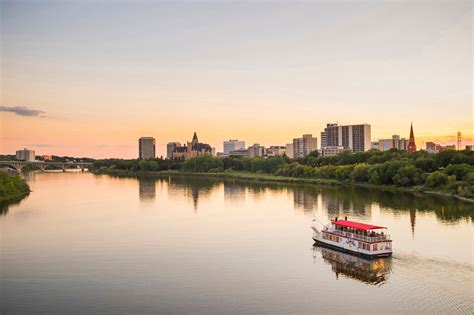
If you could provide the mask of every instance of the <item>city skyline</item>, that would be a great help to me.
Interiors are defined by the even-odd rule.
[[[472,4],[468,2],[434,3],[399,2],[395,3],[226,3],[123,3],[119,4],[84,2],[16,2],[2,1],[1,6],[2,87],[0,109],[0,153],[9,154],[27,146],[41,154],[133,158],[137,156],[136,140],[142,136],[154,136],[157,155],[167,156],[166,143],[174,141],[182,141],[195,131],[218,151],[222,151],[222,141],[226,139],[243,139],[249,144],[258,143],[265,146],[284,145],[301,134],[314,134],[317,138],[328,122],[342,124],[369,123],[372,127],[372,140],[390,138],[394,133],[408,139],[410,120],[414,123],[417,146],[422,149],[429,140],[443,145],[456,143],[456,132],[462,131],[464,145],[473,143],[472,88]]]

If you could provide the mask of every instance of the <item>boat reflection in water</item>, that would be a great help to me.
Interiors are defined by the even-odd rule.
[[[367,259],[323,247],[316,245],[314,245],[312,249],[313,253],[313,258],[317,259],[320,254],[324,261],[324,262],[332,266],[332,271],[336,274],[336,278],[339,279],[339,275],[341,274],[349,278],[355,279],[371,285],[382,285],[387,282],[388,279],[391,272],[391,257],[372,259]]]

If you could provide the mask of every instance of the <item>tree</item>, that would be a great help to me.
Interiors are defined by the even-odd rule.
[[[424,175],[421,171],[421,170],[412,165],[405,165],[397,170],[397,172],[393,178],[393,182],[398,186],[411,186],[415,185],[422,184],[424,180]]]
[[[158,169],[158,165],[156,161],[150,160],[140,160],[138,163],[139,169],[143,171],[157,171]]]
[[[443,171],[436,171],[428,176],[426,180],[426,184],[428,187],[437,188],[441,187],[447,184],[448,182],[448,175]]]
[[[183,170],[191,172],[218,172],[223,170],[223,163],[222,159],[213,156],[209,154],[205,154],[198,156],[185,161],[183,165]]]
[[[455,176],[457,180],[463,180],[468,173],[474,171],[474,167],[473,167],[468,164],[451,164],[446,167],[446,173],[449,175],[453,175]]]
[[[364,164],[357,164],[354,168],[351,175],[353,181],[358,182],[368,182],[369,180],[369,171],[370,167],[368,165]]]

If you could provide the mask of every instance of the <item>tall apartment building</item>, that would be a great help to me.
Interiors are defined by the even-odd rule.
[[[29,150],[25,148],[25,149],[16,151],[16,159],[18,160],[31,161],[35,161],[35,151],[33,150]]]
[[[228,155],[231,151],[240,150],[246,149],[245,148],[245,141],[234,140],[230,139],[232,140],[224,141],[223,144],[223,151],[224,155]]]
[[[172,159],[173,157],[173,153],[176,149],[176,148],[181,146],[181,143],[179,142],[169,142],[167,145],[167,157],[168,159]]]
[[[139,158],[142,159],[154,159],[156,156],[156,143],[154,138],[152,137],[141,137],[139,140]]]
[[[304,157],[310,153],[316,150],[317,150],[317,139],[316,137],[312,137],[312,134],[306,134],[301,138],[297,138],[293,139],[293,152],[294,158],[299,158]]]
[[[366,151],[370,150],[371,146],[371,126],[368,124],[348,125],[342,126],[335,124],[327,124],[325,130],[321,133],[323,138],[325,136],[325,146],[330,147],[342,147],[346,150],[350,150],[354,152],[359,152]]]

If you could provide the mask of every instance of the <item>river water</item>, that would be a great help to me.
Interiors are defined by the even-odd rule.
[[[63,314],[244,313],[470,313],[474,312],[473,205],[442,198],[359,189],[270,184],[186,177],[140,178],[123,178],[85,173],[32,173],[26,176],[33,192],[18,203],[0,205],[0,314]],[[392,258],[368,260],[313,246],[311,226],[313,216],[326,223],[337,214],[347,214],[353,220],[387,226],[393,242],[394,254]]]

